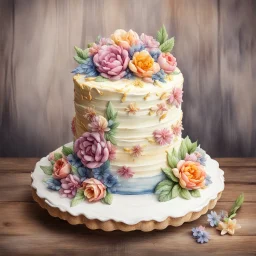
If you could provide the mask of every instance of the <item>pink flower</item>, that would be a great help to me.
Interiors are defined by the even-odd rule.
[[[92,121],[92,120],[96,115],[96,113],[94,109],[90,107],[85,107],[84,113],[83,117],[84,116],[87,120]]]
[[[102,76],[111,80],[118,80],[125,76],[126,75],[126,71],[125,71],[128,65],[130,59],[128,53],[128,51],[116,45],[103,45],[100,49],[98,53],[93,57],[93,61],[96,67],[96,68],[101,75]]]
[[[48,158],[49,161],[54,161],[54,153],[56,152],[52,151],[54,152],[49,153]]]
[[[168,53],[161,53],[159,57],[158,58],[158,62],[161,68],[162,69],[168,74],[173,72],[175,69],[177,65],[176,59],[171,53],[167,52]]]
[[[156,113],[158,115],[162,115],[164,111],[167,111],[168,110],[166,104],[162,102],[162,103],[157,104],[157,108]]]
[[[77,155],[85,166],[92,169],[95,168],[99,167],[105,162],[109,159],[109,150],[106,142],[103,135],[99,133],[95,132],[85,132],[82,136],[75,141],[74,149],[77,154]]]
[[[190,154],[186,153],[185,160],[185,161],[189,161],[196,162],[197,161],[197,157],[195,153]]]
[[[160,44],[151,36],[145,35],[147,34],[142,33],[140,37],[140,39],[145,47],[148,51],[150,50],[154,50],[158,48]]]
[[[91,56],[94,55],[99,52],[99,51],[101,47],[101,46],[106,45],[111,45],[115,43],[109,38],[102,38],[100,39],[98,44],[94,43],[92,45],[89,49],[89,52]]]
[[[107,141],[107,145],[109,152],[109,160],[111,161],[115,159],[116,157],[116,149],[113,144],[112,145],[110,141]]]
[[[56,179],[62,179],[66,177],[67,177],[67,176],[71,171],[71,167],[67,160],[64,158],[60,158],[62,159],[57,160],[54,165],[53,168],[53,177]]]
[[[92,119],[91,123],[87,126],[89,127],[91,131],[96,132],[103,133],[108,131],[111,129],[108,126],[108,121],[102,116],[94,116]]]
[[[137,146],[132,147],[131,151],[131,155],[134,157],[138,157],[142,155],[143,149],[140,145],[135,145]]]
[[[71,130],[73,134],[74,137],[76,134],[76,128],[75,124],[76,120],[76,117],[73,117],[71,124]]]
[[[206,173],[204,167],[199,164],[201,163],[190,161],[180,160],[177,165],[177,168],[173,168],[173,173],[178,179],[179,177],[179,183],[182,188],[184,188],[192,190],[202,188],[205,186],[205,181]]]
[[[183,102],[182,98],[183,94],[183,92],[181,88],[173,88],[173,89],[167,100],[167,102],[168,104],[176,106],[178,108],[181,104]]]
[[[175,136],[180,136],[181,134],[183,129],[182,122],[177,122],[176,124],[172,126],[172,131]]]
[[[173,136],[173,135],[169,129],[165,128],[161,129],[161,130],[159,129],[154,131],[153,134],[156,142],[162,146],[165,145],[170,144],[172,140]]]
[[[132,178],[134,174],[134,172],[130,169],[132,168],[124,166],[120,168],[119,168],[117,172],[119,176],[123,177],[124,178],[128,178],[126,179],[131,178]]]
[[[98,180],[93,178],[89,178],[89,179],[84,180],[82,185],[84,190],[84,194],[86,198],[87,198],[89,202],[98,201],[103,198],[105,197],[106,193],[106,187]]]
[[[59,193],[61,194],[61,198],[62,197],[74,198],[76,194],[78,188],[79,189],[81,187],[81,183],[79,178],[77,176],[70,174],[65,178],[61,179],[61,190],[60,188]]]

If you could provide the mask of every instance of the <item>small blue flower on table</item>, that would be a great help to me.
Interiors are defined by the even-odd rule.
[[[206,232],[204,227],[200,226],[199,227],[193,228],[192,229],[192,234],[195,239],[196,239],[197,243],[207,243],[209,241],[210,237],[208,232]]]

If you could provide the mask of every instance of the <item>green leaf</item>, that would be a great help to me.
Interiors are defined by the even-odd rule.
[[[85,60],[76,55],[75,57],[74,55],[74,59],[77,63],[81,64],[85,62]]]
[[[193,143],[192,143],[188,153],[190,154],[194,152],[195,152],[195,151],[197,147],[198,146],[197,141]]]
[[[185,144],[188,149],[190,148],[192,143],[189,137],[187,135],[186,138],[182,141],[185,141]]]
[[[172,191],[172,199],[177,197],[178,196],[179,196],[181,189],[180,185],[178,184],[177,184],[173,186]]]
[[[197,189],[195,190],[189,190],[190,193],[192,197],[201,197],[200,191]]]
[[[114,122],[110,127],[110,128],[115,134],[116,131],[117,126],[118,127],[120,123],[118,122]]]
[[[162,168],[162,170],[168,178],[175,182],[178,182],[179,181],[178,178],[174,175],[172,170],[171,169],[167,167],[168,168]]]
[[[107,190],[106,195],[101,201],[104,203],[109,205],[112,204],[113,199],[113,195],[109,192]]]
[[[76,47],[74,47],[78,57],[80,57],[82,59],[86,60],[89,56],[89,49],[88,48],[84,50],[81,49],[81,48],[74,46]]]
[[[62,153],[66,156],[71,155],[69,154],[73,154],[73,149],[65,146],[63,146],[62,151]]]
[[[52,175],[53,170],[53,166],[40,166],[40,167],[44,172],[44,173],[48,175]]]
[[[56,161],[62,158],[63,158],[63,157],[61,153],[54,153],[54,160]]]
[[[244,201],[244,195],[243,193],[240,195],[239,196],[234,203],[229,213],[229,216],[231,216],[237,212],[237,211],[242,205]]]
[[[113,135],[112,136],[111,132],[107,132],[106,134],[105,132],[105,138],[106,140],[111,142],[113,145],[117,145],[117,142]]]
[[[173,75],[177,75],[181,73],[180,71],[174,71],[170,74]]]
[[[173,37],[169,39],[160,45],[160,50],[163,52],[171,52],[172,48],[173,50],[174,44],[174,37]]]
[[[106,114],[107,119],[110,120],[115,121],[116,117],[117,117],[117,113],[114,109],[113,105],[112,104],[110,100],[107,105]]]
[[[84,192],[84,190],[80,189],[78,189],[76,194],[74,198],[72,199],[71,203],[71,207],[73,207],[79,204],[83,201],[84,201],[85,197]]]
[[[188,151],[185,141],[183,140],[180,146],[178,155],[180,159],[184,159],[186,155],[187,152],[188,154]]]
[[[168,153],[167,155],[167,159],[168,163],[171,168],[176,168],[179,160],[175,155]]]
[[[50,161],[53,166],[55,163],[55,162],[56,161],[52,160]]]
[[[160,202],[164,202],[168,201],[172,199],[172,194],[171,190],[163,190],[160,194],[158,198],[158,199]]]
[[[157,38],[157,40],[160,44],[160,45],[164,43],[168,38],[168,34],[164,25],[163,25],[157,33],[156,40]]]
[[[101,76],[97,76],[95,80],[93,81],[98,82],[105,82],[110,80]]]
[[[94,43],[92,42],[93,43],[88,43],[87,47],[89,48],[92,47]]]
[[[181,188],[179,195],[183,198],[187,200],[191,199],[191,196],[188,190],[183,188]]]
[[[77,170],[78,168],[74,166],[71,166],[72,173],[78,175],[78,171]]]
[[[174,185],[172,181],[165,179],[167,180],[164,180],[158,183],[155,189],[155,193],[159,194],[161,192],[165,190],[171,191],[170,190],[172,189],[173,185]]]

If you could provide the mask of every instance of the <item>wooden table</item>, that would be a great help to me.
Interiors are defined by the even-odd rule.
[[[92,231],[81,225],[73,226],[64,221],[50,216],[47,211],[40,208],[32,199],[30,184],[30,174],[39,158],[0,158],[0,255],[87,255],[91,256],[95,255],[114,256],[119,255],[123,256],[130,255],[198,255],[256,255],[256,158],[245,159],[233,158],[217,159],[225,172],[226,186],[223,194],[215,209],[217,211],[223,209],[228,210],[236,198],[243,191],[245,195],[245,202],[237,216],[238,222],[242,225],[242,229],[238,230],[234,236],[220,236],[218,231],[208,226],[205,215],[191,223],[187,223],[180,227],[169,227],[162,231],[155,231],[148,233],[137,231],[126,233],[118,231],[107,233],[100,231]],[[211,236],[209,244],[198,244],[191,238],[191,228],[200,225],[205,225]]]

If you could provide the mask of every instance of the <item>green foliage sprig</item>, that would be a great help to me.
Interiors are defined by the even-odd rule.
[[[160,43],[160,47],[159,47],[162,52],[171,52],[174,46],[175,42],[174,37],[168,39],[168,34],[164,25],[163,25],[157,33],[157,37],[156,37],[158,42]]]
[[[88,48],[84,50],[83,50],[80,48],[76,46],[74,48],[77,54],[78,55],[74,56],[75,61],[76,61],[80,64],[84,63],[84,62],[89,56],[89,48]]]

